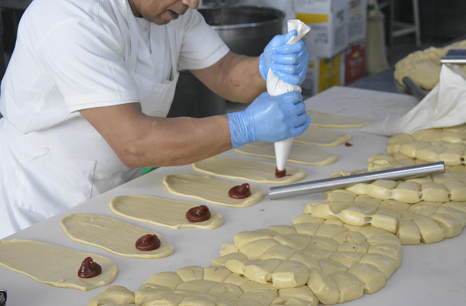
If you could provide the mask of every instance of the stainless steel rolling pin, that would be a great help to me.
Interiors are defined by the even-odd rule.
[[[346,176],[326,179],[299,183],[282,186],[271,187],[269,190],[270,199],[278,199],[287,197],[328,191],[330,190],[344,188],[359,183],[363,183],[383,179],[393,179],[410,178],[430,175],[435,174],[440,174],[445,172],[445,168],[444,161],[404,167],[386,170],[365,173]]]

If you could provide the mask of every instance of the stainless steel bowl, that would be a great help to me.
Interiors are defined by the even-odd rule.
[[[198,10],[204,17],[206,21],[216,32],[233,52],[244,55],[255,56],[260,55],[265,47],[271,39],[282,31],[285,14],[281,11],[276,9],[270,8],[251,6],[237,6],[231,7],[200,9]]]

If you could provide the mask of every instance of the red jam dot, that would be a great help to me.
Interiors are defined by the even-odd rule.
[[[229,196],[232,198],[239,199],[243,199],[249,197],[251,194],[250,187],[251,186],[247,183],[244,184],[232,187],[229,191]]]
[[[136,241],[135,246],[138,250],[145,251],[151,251],[159,248],[161,244],[160,240],[157,236],[157,235],[152,234],[148,234],[141,237]]]
[[[80,269],[78,271],[78,276],[81,278],[91,278],[97,276],[101,274],[102,270],[101,266],[97,263],[93,261],[91,257],[86,257],[88,258],[85,258],[81,265]]]
[[[186,216],[187,220],[192,223],[205,221],[211,218],[211,214],[207,206],[203,205],[199,205],[201,206],[194,207],[187,211]]]
[[[286,176],[286,169],[283,170],[279,170],[277,167],[275,173],[276,178],[281,178]]]
[[[350,143],[346,142],[345,145],[345,146],[349,147],[354,146]]]

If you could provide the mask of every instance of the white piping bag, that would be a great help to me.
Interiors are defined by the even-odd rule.
[[[274,96],[293,91],[297,91],[301,93],[301,87],[297,85],[290,84],[283,81],[273,73],[271,69],[269,69],[267,77],[267,90],[270,96]],[[289,138],[284,140],[274,143],[277,169],[281,171],[285,170],[285,165],[289,155],[293,141],[293,138]],[[286,44],[293,44],[297,42],[305,35],[310,31],[310,27],[305,24],[301,21],[296,19],[287,20],[288,32],[292,30],[297,30],[297,36],[292,37]]]

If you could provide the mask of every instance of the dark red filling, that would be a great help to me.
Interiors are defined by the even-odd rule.
[[[141,237],[136,241],[135,246],[138,250],[145,251],[149,251],[154,250],[159,248],[161,244],[160,240],[157,236],[157,235],[152,234],[148,234]]]
[[[247,183],[244,184],[232,187],[229,191],[229,196],[232,198],[239,199],[243,199],[249,197],[251,194],[250,187],[251,186]]]
[[[207,206],[203,205],[199,205],[201,206],[194,207],[189,210],[186,214],[186,217],[188,221],[193,223],[196,222],[201,222],[210,219],[211,215],[211,214]]]
[[[92,257],[88,257],[84,259],[78,272],[78,276],[81,278],[91,278],[97,276],[101,274],[102,270],[101,266],[97,263],[93,261]]]

